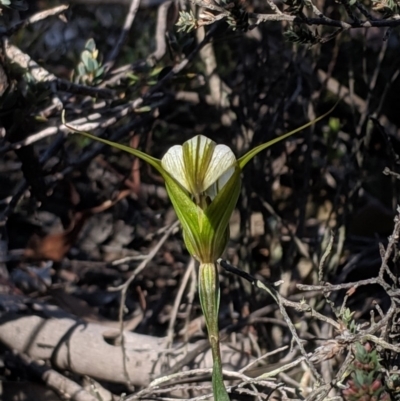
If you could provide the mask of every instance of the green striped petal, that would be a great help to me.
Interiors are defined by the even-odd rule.
[[[210,139],[202,135],[199,135],[187,141],[181,146],[177,145],[170,148],[161,161],[162,167],[198,201],[200,196],[205,193],[213,199],[219,191],[229,180],[233,173],[236,162],[236,158],[230,148],[224,145],[218,145]]]

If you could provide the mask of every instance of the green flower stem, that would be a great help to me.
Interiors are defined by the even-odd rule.
[[[228,401],[230,400],[224,385],[222,371],[222,362],[221,360],[218,321],[218,315],[220,294],[218,272],[216,263],[201,263],[199,270],[199,294],[202,310],[205,317],[209,340],[211,348],[213,360],[213,371],[212,376],[213,390],[215,401]]]

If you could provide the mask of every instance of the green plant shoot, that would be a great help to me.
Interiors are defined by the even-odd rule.
[[[316,123],[328,115],[329,112],[290,132],[256,147],[238,159],[228,146],[219,144],[200,134],[182,144],[171,147],[161,160],[155,158],[139,150],[95,136],[89,133],[79,131],[65,123],[63,113],[62,119],[67,128],[86,137],[129,153],[145,161],[157,170],[165,181],[167,192],[182,226],[184,241],[189,253],[199,261],[199,296],[207,327],[214,365],[212,377],[214,397],[216,401],[230,401],[223,382],[218,323],[219,302],[220,298],[217,261],[225,250],[229,237],[229,221],[238,199],[241,186],[241,171],[251,159],[263,150]]]

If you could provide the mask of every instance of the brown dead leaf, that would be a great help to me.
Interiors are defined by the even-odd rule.
[[[86,221],[91,215],[103,212],[114,205],[129,194],[131,190],[124,190],[119,192],[117,196],[112,200],[108,200],[93,208],[80,212],[75,212],[68,228],[64,231],[60,233],[51,234],[41,237],[35,234],[29,240],[27,247],[24,251],[24,257],[28,259],[39,260],[51,260],[55,262],[61,262],[62,260],[69,251],[76,241]]]
[[[69,227],[62,233],[51,234],[41,237],[35,234],[31,237],[24,252],[24,257],[28,259],[39,260],[51,260],[59,263],[69,251],[72,246],[75,242],[85,222],[90,215],[87,213],[78,212],[80,213],[76,213]]]

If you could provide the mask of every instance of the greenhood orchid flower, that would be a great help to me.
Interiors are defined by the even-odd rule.
[[[177,145],[170,148],[161,161],[162,167],[186,189],[194,198],[197,204],[201,204],[201,199],[205,194],[212,201],[233,174],[235,169],[236,162],[236,158],[232,151],[228,146],[222,145],[218,145],[207,137],[199,135],[184,143],[183,146]]]
[[[205,136],[199,135],[185,142],[182,146],[177,145],[172,147],[161,160],[161,166],[168,177],[165,181],[168,193],[183,227],[184,240],[189,251],[200,263],[213,263],[222,255],[229,237],[228,226],[230,216],[235,206],[240,190],[240,170],[235,156],[229,147],[217,144]]]
[[[249,161],[261,151],[317,122],[326,116],[329,112],[297,129],[256,147],[237,160],[229,146],[219,145],[201,134],[185,142],[182,146],[178,145],[171,147],[161,160],[155,158],[136,149],[100,138],[65,125],[71,130],[92,139],[132,154],[143,160],[152,166],[160,173],[164,180],[168,194],[182,226],[184,240],[189,253],[200,262],[199,281],[199,292],[201,305],[205,318],[214,362],[213,371],[213,389],[215,401],[230,401],[223,382],[222,367],[219,346],[218,314],[219,304],[219,291],[218,274],[216,262],[221,256],[225,249],[229,238],[229,221],[238,199],[241,186],[241,171]]]

